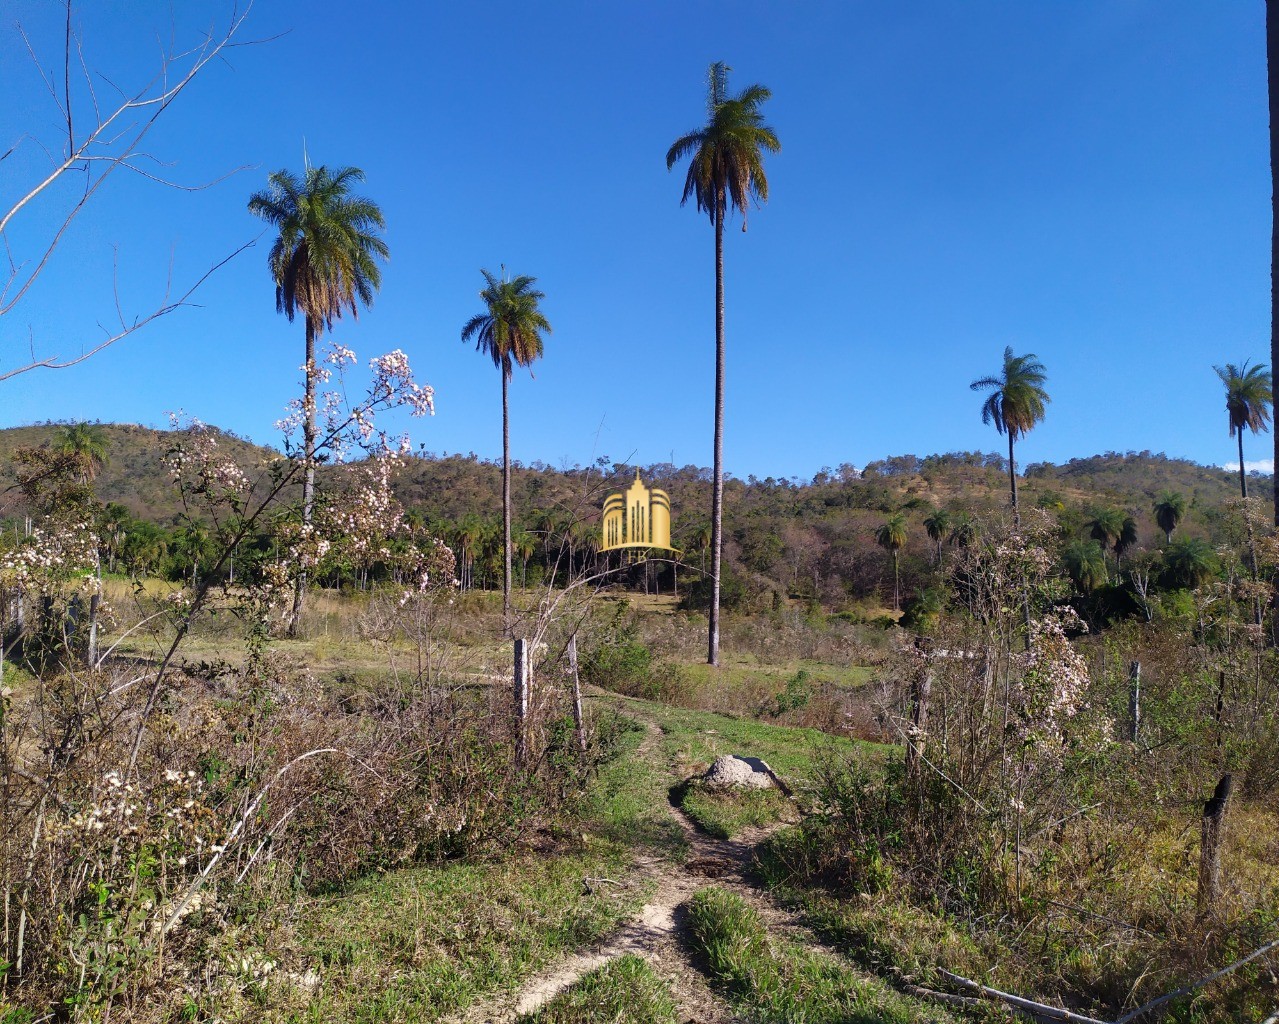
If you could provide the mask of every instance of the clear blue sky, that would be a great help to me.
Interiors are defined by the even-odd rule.
[[[512,388],[513,455],[520,460],[711,463],[713,235],[707,220],[678,203],[683,176],[664,169],[666,146],[703,120],[706,64],[720,58],[733,66],[733,88],[760,81],[774,92],[765,110],[784,147],[768,164],[772,200],[727,236],[728,370],[726,465],[734,475],[787,476],[909,452],[1002,448],[967,383],[997,369],[1004,346],[1037,353],[1051,376],[1049,417],[1020,447],[1021,459],[1061,461],[1106,450],[1149,449],[1217,464],[1234,457],[1214,362],[1267,359],[1270,200],[1262,1],[695,3],[296,3],[256,0],[246,35],[284,37],[237,52],[178,101],[150,145],[172,176],[194,183],[251,164],[228,181],[192,195],[120,179],[73,229],[35,293],[0,324],[0,367],[13,364],[33,337],[37,352],[74,352],[110,312],[111,246],[118,246],[126,311],[142,311],[164,282],[171,250],[180,281],[260,232],[244,203],[272,170],[311,162],[363,167],[366,194],[383,205],[392,257],[374,308],[336,334],[363,357],[400,346],[438,393],[438,415],[411,428],[429,450],[500,455],[499,379],[493,367],[458,339],[461,325],[479,309],[480,266],[537,276],[554,331],[534,380],[518,375]],[[30,374],[0,386],[0,426],[61,417],[162,424],[173,408],[266,442],[298,380],[303,328],[275,314],[264,238],[202,289],[201,308],[179,312],[74,370]],[[27,133],[55,140],[57,118],[11,28],[20,17],[43,53],[57,42],[55,4],[0,0],[0,152]],[[168,3],[99,0],[81,14],[89,61],[125,82],[139,82],[171,17]],[[0,163],[2,208],[39,164],[28,142],[24,159]],[[179,36],[227,11],[214,0],[179,3]],[[40,234],[38,214],[14,232],[15,242]],[[1266,437],[1247,441],[1249,458],[1268,455]]]

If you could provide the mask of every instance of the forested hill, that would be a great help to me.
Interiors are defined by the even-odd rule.
[[[859,471],[849,465],[816,474],[815,479],[729,479],[726,484],[726,552],[731,569],[793,591],[803,580],[822,597],[839,600],[827,587],[865,594],[883,576],[884,562],[873,535],[888,514],[905,511],[910,535],[903,559],[903,579],[909,586],[913,563],[922,568],[932,549],[922,522],[935,507],[978,516],[1007,505],[1006,461],[994,454],[954,453],[926,457],[898,456],[870,463]],[[1155,496],[1164,491],[1180,492],[1188,504],[1181,534],[1216,539],[1220,508],[1238,493],[1236,473],[1151,453],[1108,453],[1060,464],[1028,464],[1020,491],[1024,504],[1053,508],[1066,534],[1079,533],[1093,511],[1110,507],[1132,516],[1139,525],[1138,547],[1154,547],[1163,538],[1151,515]],[[396,482],[400,500],[448,538],[464,520],[479,520],[491,533],[500,519],[501,465],[469,455],[409,457]],[[540,537],[577,519],[580,540],[586,540],[606,492],[630,484],[634,467],[617,464],[563,469],[539,464],[515,467],[512,489],[518,528]],[[170,442],[170,433],[134,425],[103,425],[109,459],[93,484],[100,501],[121,503],[131,515],[167,527],[180,521],[180,505],[162,458]],[[709,510],[709,469],[660,464],[640,467],[646,481],[669,491],[675,515],[673,536],[691,562],[697,559]],[[60,427],[45,425],[0,430],[0,519],[20,513],[11,457],[16,448],[54,443]],[[219,445],[253,477],[279,452],[219,431]],[[1252,476],[1249,491],[1270,500],[1272,478]],[[321,476],[341,472],[337,467],[322,467]]]

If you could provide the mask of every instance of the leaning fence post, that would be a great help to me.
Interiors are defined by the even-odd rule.
[[[525,762],[527,754],[527,722],[529,702],[530,666],[530,652],[527,639],[517,638],[514,642],[514,700],[516,733],[515,744],[516,763],[521,765]]]
[[[1205,803],[1203,812],[1200,865],[1198,881],[1197,910],[1200,917],[1214,913],[1220,896],[1221,882],[1221,865],[1220,860],[1221,846],[1224,839],[1228,804],[1232,789],[1232,774],[1226,773],[1218,782],[1212,798]]]
[[[569,666],[572,679],[573,709],[577,743],[580,751],[585,753],[587,747],[583,716],[582,699],[579,675],[576,635],[569,638],[568,649]]]
[[[1140,700],[1141,694],[1141,662],[1135,659],[1129,666],[1130,687],[1129,698],[1130,724],[1130,742],[1137,744],[1140,724],[1141,710]]]

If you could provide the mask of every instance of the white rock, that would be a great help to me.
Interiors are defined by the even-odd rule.
[[[746,758],[735,755],[719,757],[702,776],[703,783],[711,788],[724,789],[766,789],[776,786],[772,772],[764,762],[757,758]]]

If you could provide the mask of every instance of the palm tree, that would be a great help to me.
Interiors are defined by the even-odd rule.
[[[358,319],[359,305],[370,306],[382,280],[378,261],[389,258],[389,249],[378,233],[386,227],[382,212],[372,200],[351,194],[352,186],[364,180],[364,173],[356,167],[329,168],[307,166],[302,178],[285,169],[270,174],[267,189],[251,195],[247,209],[280,231],[268,255],[268,265],[276,290],[276,307],[291,323],[300,311],[305,322],[304,445],[303,525],[308,527],[312,521],[316,432],[316,379],[315,344],[321,333],[347,312]],[[288,633],[296,635],[304,598],[306,573],[299,573]]]
[[[699,525],[692,535],[691,542],[691,547],[699,552],[701,560],[701,572],[705,575],[705,556],[711,546],[713,533],[710,523]]]
[[[716,357],[712,513],[712,593],[709,617],[708,664],[719,665],[719,616],[722,545],[724,376],[725,358],[723,258],[724,221],[732,208],[741,212],[744,232],[750,201],[762,202],[768,199],[768,184],[763,165],[763,152],[778,153],[781,147],[774,130],[765,123],[760,108],[772,93],[761,85],[752,85],[735,96],[728,95],[728,65],[718,61],[709,68],[708,120],[705,126],[678,138],[665,155],[668,171],[679,161],[689,158],[681,205],[693,197],[697,210],[708,214],[715,232],[715,299]]]
[[[1103,549],[1096,540],[1078,540],[1067,546],[1062,552],[1062,564],[1067,574],[1076,588],[1085,595],[1091,592],[1108,580]]]
[[[1000,434],[1007,433],[1009,453],[1009,470],[1012,504],[1015,519],[1018,513],[1018,499],[1014,453],[1015,440],[1030,430],[1045,417],[1045,406],[1051,401],[1044,388],[1047,379],[1045,369],[1033,353],[1015,357],[1010,346],[1005,349],[1002,374],[974,380],[970,386],[973,391],[992,391],[982,408],[982,419],[985,424],[993,423]]]
[[[1248,498],[1243,449],[1243,432],[1245,427],[1256,433],[1269,429],[1273,399],[1272,376],[1264,363],[1250,367],[1246,360],[1240,365],[1213,366],[1226,389],[1226,405],[1229,423],[1229,434],[1238,438],[1239,474],[1242,497]]]
[[[894,609],[900,611],[899,565],[899,553],[907,540],[906,519],[904,513],[898,512],[890,516],[876,531],[876,542],[891,554],[894,574]]]
[[[461,563],[463,572],[462,585],[463,589],[474,589],[474,567],[475,557],[484,539],[485,529],[483,522],[476,513],[467,513],[458,525],[455,533],[461,552]]]
[[[80,484],[85,485],[92,481],[103,467],[109,463],[108,440],[105,430],[99,425],[82,422],[61,427],[56,438],[55,447],[57,452],[72,459],[77,467]]]
[[[543,354],[543,335],[552,333],[551,325],[538,307],[545,294],[533,288],[536,279],[530,276],[506,277],[504,270],[500,280],[486,270],[481,270],[487,285],[479,294],[486,307],[486,311],[471,318],[463,327],[461,337],[463,341],[475,340],[477,350],[488,355],[500,372],[502,389],[503,443],[503,622],[507,634],[511,629],[511,604],[510,600],[512,569],[510,455],[508,388],[515,364],[526,367]]]
[[[1137,543],[1139,538],[1137,521],[1129,515],[1123,517],[1119,534],[1115,539],[1112,546],[1116,556],[1117,563],[1121,564],[1123,558]]]
[[[942,545],[949,533],[952,521],[949,512],[943,508],[937,508],[924,519],[923,523],[929,537],[934,542],[936,562],[940,563],[942,558]]]
[[[1269,109],[1271,113],[1269,129],[1272,196],[1279,196],[1279,0],[1266,0],[1266,39]],[[1271,275],[1272,281],[1271,304],[1271,366],[1279,365],[1279,205],[1272,202],[1272,256]],[[1275,432],[1274,439],[1275,472],[1279,474],[1279,432]],[[1274,522],[1279,527],[1279,486],[1275,486]]]
[[[1085,524],[1090,538],[1098,543],[1103,551],[1115,545],[1123,532],[1124,524],[1124,514],[1118,510],[1113,508],[1100,508],[1093,511],[1092,516]]]
[[[1171,581],[1176,587],[1195,588],[1207,582],[1218,570],[1219,564],[1215,551],[1207,542],[1197,538],[1182,538],[1170,544],[1165,554],[1165,564]]]
[[[527,589],[527,563],[536,551],[536,539],[534,535],[526,530],[521,529],[512,536],[512,549],[520,557],[522,570],[521,577],[521,586]]]
[[[1171,544],[1174,531],[1184,517],[1186,506],[1186,500],[1182,494],[1166,489],[1157,496],[1153,509],[1155,518],[1158,525],[1165,533],[1166,543]]]
[[[959,512],[954,515],[948,542],[962,548],[966,548],[974,542],[978,535],[978,528],[976,523],[967,512]]]

